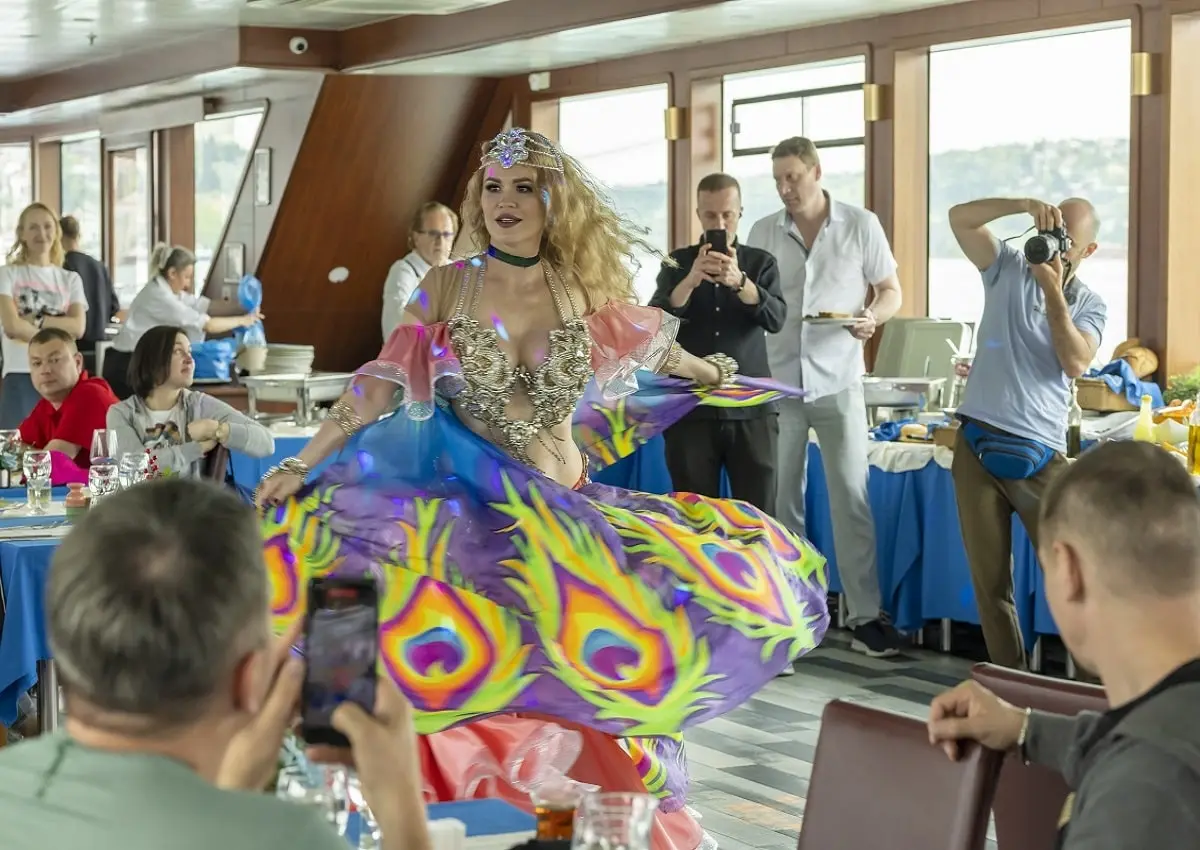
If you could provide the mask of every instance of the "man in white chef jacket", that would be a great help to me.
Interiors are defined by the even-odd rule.
[[[868,495],[868,423],[861,379],[864,372],[863,343],[901,307],[902,297],[895,260],[882,227],[873,212],[834,199],[822,189],[819,152],[809,139],[794,136],[779,143],[772,151],[773,174],[784,209],[755,223],[746,243],[773,253],[778,263],[788,315],[783,330],[766,338],[772,376],[783,383],[806,389],[805,399],[780,402],[777,517],[797,534],[805,534],[805,473],[810,429],[817,433],[828,487],[837,565],[848,611],[847,625],[853,632],[852,649],[876,658],[896,655],[900,642],[897,632],[881,618],[881,592],[878,579],[874,525]],[[804,321],[824,313],[847,318],[846,322]]]

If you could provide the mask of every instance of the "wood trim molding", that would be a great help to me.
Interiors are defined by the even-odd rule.
[[[35,199],[47,205],[58,214],[62,215],[62,203],[61,184],[62,180],[61,143],[55,141],[35,143],[32,147]]]
[[[719,77],[692,81],[690,85],[691,93],[691,117],[689,181],[677,193],[680,205],[687,210],[689,226],[678,234],[677,244],[698,243],[702,235],[702,227],[694,211],[696,187],[703,176],[723,170],[723,153],[724,131],[722,114],[723,110],[723,80]]]
[[[1194,142],[1200,135],[1200,14],[1172,16],[1169,53],[1169,132],[1166,146],[1169,183],[1162,186],[1167,195],[1167,234],[1165,249],[1166,258],[1165,291],[1161,299],[1166,315],[1165,375],[1187,372],[1200,365],[1200,339],[1196,332],[1200,306],[1200,289],[1196,285],[1193,238],[1200,230],[1200,213],[1195,204],[1194,187],[1200,186],[1200,156]]]
[[[894,116],[890,122],[892,126],[892,154],[890,161],[892,199],[889,232],[896,257],[904,301],[901,314],[907,316],[925,316],[928,308],[928,255],[929,205],[928,201],[929,77],[928,49],[893,52],[893,72]]]

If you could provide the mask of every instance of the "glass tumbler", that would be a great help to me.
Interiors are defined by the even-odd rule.
[[[596,793],[584,797],[577,808],[571,850],[650,850],[651,833],[659,800],[650,794],[628,793]]]
[[[149,459],[145,451],[135,453],[126,453],[121,456],[118,473],[119,477],[119,482],[121,489],[127,489],[135,484],[147,479],[149,464]]]
[[[120,490],[120,480],[118,466],[112,463],[97,463],[90,467],[88,477],[88,487],[93,503]]]
[[[51,459],[50,452],[43,450],[30,450],[25,453],[22,460],[22,469],[26,478],[27,512],[34,515],[45,514],[49,508],[51,489]]]

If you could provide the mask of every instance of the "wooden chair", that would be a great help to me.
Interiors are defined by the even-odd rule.
[[[920,720],[863,705],[836,700],[825,706],[797,850],[984,850],[989,816],[1003,755],[972,744],[964,747],[959,761],[950,761],[942,750],[929,744],[926,724]]]
[[[1058,824],[1069,790],[1060,774],[1044,767],[1025,764],[1017,754],[1009,754],[1004,760],[993,806],[998,850],[1054,850],[1057,844]],[[1105,711],[1109,707],[1103,687],[1029,673],[985,663],[975,665],[971,672],[972,678],[1004,700],[1018,707],[1074,716],[1082,711]]]

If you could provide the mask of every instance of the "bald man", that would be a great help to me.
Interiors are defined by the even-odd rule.
[[[955,206],[948,212],[952,231],[965,256],[980,270],[985,291],[984,310],[976,331],[976,352],[963,401],[957,411],[961,420],[952,467],[961,528],[986,645],[992,662],[1014,668],[1025,667],[1025,652],[1014,604],[1011,565],[1011,516],[1017,512],[1035,546],[1038,542],[1038,510],[1043,491],[1066,466],[1066,426],[1071,380],[1087,371],[1100,343],[1107,316],[1104,301],[1078,279],[1081,266],[1095,252],[1099,221],[1094,208],[1087,200],[1072,198],[1055,205],[1032,199],[984,199]],[[997,239],[987,225],[998,218],[1025,213],[1040,232],[1066,233],[1070,247],[1041,264],[1030,264],[1020,249]]]

